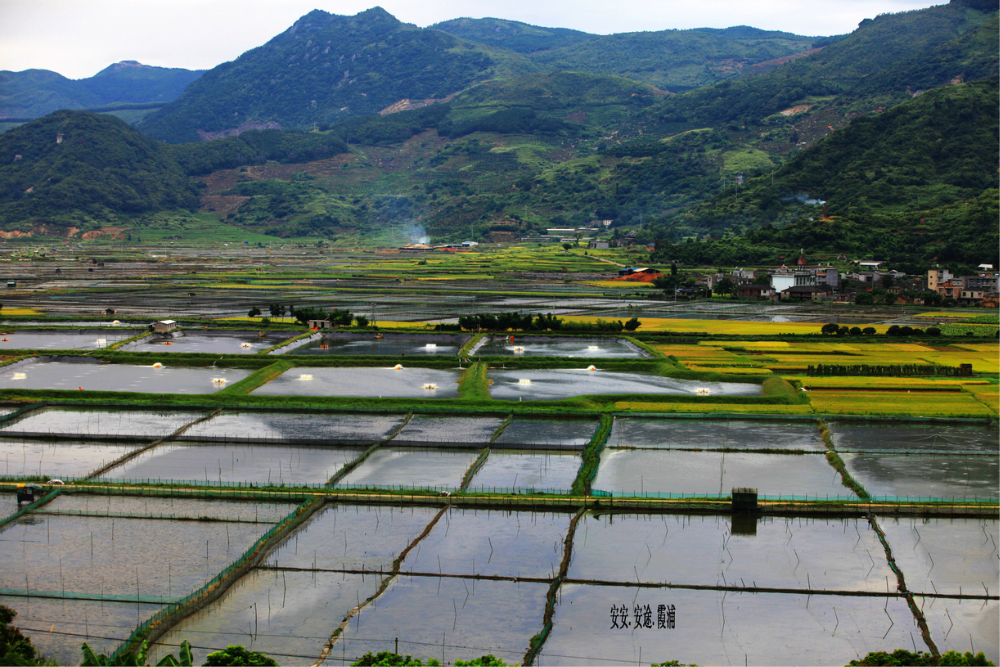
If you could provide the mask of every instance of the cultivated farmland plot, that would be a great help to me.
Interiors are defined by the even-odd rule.
[[[127,436],[152,439],[164,437],[206,415],[202,412],[149,411],[139,410],[90,410],[46,408],[29,413],[21,418],[3,425],[3,433],[50,433],[83,436]]]
[[[742,383],[706,382],[673,379],[646,373],[625,373],[582,369],[523,370],[491,370],[488,375],[492,381],[489,392],[492,398],[500,400],[558,400],[576,396],[596,394],[653,394],[698,395],[700,389],[716,395],[752,396],[761,394],[761,385]]]
[[[443,370],[409,367],[395,368],[387,366],[371,368],[325,368],[303,367],[292,369],[252,392],[254,395],[273,396],[347,396],[401,398],[454,398],[458,396],[457,383],[461,373],[457,370]]]
[[[211,335],[201,334],[184,334],[179,336],[155,335],[142,340],[129,350],[136,352],[165,353],[201,353],[224,354],[254,354],[273,346],[294,335],[294,332],[271,332],[262,337],[255,332],[219,332]]]
[[[331,415],[257,412],[226,412],[194,425],[186,431],[183,439],[215,439],[259,441],[302,441],[354,443],[372,443],[388,437],[403,421],[402,416],[390,415],[365,415],[353,414]]]
[[[143,445],[139,442],[124,444],[116,444],[67,440],[48,440],[40,441],[5,439],[0,441],[0,465],[3,465],[3,477],[47,476],[51,478],[73,478],[84,477]]]
[[[88,391],[114,391],[152,393],[206,394],[218,391],[250,374],[248,370],[225,368],[214,368],[160,367],[119,364],[101,364],[95,363],[42,362],[20,366],[18,371],[0,371],[0,388],[81,390]]]
[[[754,420],[713,420],[619,418],[615,420],[607,446],[659,449],[772,449],[807,451],[822,451],[826,449],[814,421],[789,422]]]

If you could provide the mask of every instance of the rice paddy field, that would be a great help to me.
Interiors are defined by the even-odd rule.
[[[448,664],[489,654],[524,665],[715,664],[843,664],[878,650],[975,651],[998,663],[1000,456],[998,347],[985,337],[897,338],[881,335],[892,323],[915,322],[909,313],[856,311],[826,305],[742,304],[721,299],[680,305],[644,297],[652,289],[599,279],[616,268],[597,258],[555,248],[508,248],[446,255],[354,254],[324,257],[322,272],[289,255],[212,273],[178,270],[185,299],[166,297],[182,322],[182,336],[144,338],[116,352],[105,348],[138,332],[84,327],[49,330],[45,321],[7,334],[0,387],[0,602],[19,612],[15,622],[52,661],[77,665],[82,641],[108,655],[152,636],[151,664],[190,641],[196,662],[231,643],[267,653],[281,664],[349,665],[367,652],[389,651]],[[298,306],[351,308],[387,330],[337,328],[273,358],[266,350],[303,331],[276,317],[271,326],[243,316],[250,307],[291,301]],[[555,314],[569,322],[640,318],[637,332],[476,333],[448,329],[462,314],[511,312]],[[971,374],[817,375],[818,366],[971,366]],[[821,337],[822,318],[835,311],[841,321],[875,326],[877,336]],[[17,503],[18,484],[36,485],[38,501]],[[733,504],[737,487],[757,494],[749,510]],[[638,257],[616,250],[600,258],[633,263]]]

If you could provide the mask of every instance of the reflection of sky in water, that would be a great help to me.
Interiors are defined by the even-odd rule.
[[[238,354],[255,354],[260,351],[273,346],[294,334],[276,336],[272,334],[262,338],[255,333],[245,332],[234,332],[227,336],[212,335],[187,334],[177,337],[153,336],[142,341],[129,351],[140,352]]]
[[[889,426],[865,425],[842,421],[831,421],[829,425],[832,440],[839,451],[894,450],[988,452],[997,453],[1000,449],[1000,431],[994,426],[950,425],[893,425]]]
[[[566,420],[514,419],[504,430],[493,445],[542,444],[552,444],[584,446],[590,442],[599,425],[598,420]]]
[[[898,566],[904,574],[907,589],[914,592],[934,594],[986,593],[984,586],[989,589],[989,595],[993,596],[1000,574],[997,545],[1000,538],[997,519],[931,518],[881,517],[877,518]],[[992,630],[996,636],[996,625]],[[977,600],[977,607],[983,603]]]
[[[903,455],[852,454],[846,453],[840,455],[852,477],[872,496],[897,496],[969,499],[978,498],[997,498],[1000,494],[1000,459],[996,456],[907,454]]]
[[[226,412],[191,427],[184,433],[184,437],[218,437],[264,439],[307,439],[321,441],[376,441],[388,436],[402,421],[403,417],[398,415],[361,415],[251,412]]]
[[[11,424],[5,426],[0,433],[13,432],[35,432],[68,433],[83,435],[123,435],[149,437],[164,436],[171,434],[183,426],[201,417],[205,416],[205,412],[156,412],[140,410],[77,410],[49,408],[33,412]]]
[[[636,358],[645,356],[623,342],[612,339],[588,340],[559,339],[541,340],[523,339],[515,336],[513,343],[504,338],[493,338],[478,348],[475,356],[541,356],[603,358],[621,357]]]
[[[842,485],[840,476],[822,455],[797,455],[749,453],[694,452],[671,450],[624,450],[606,449],[602,452],[598,474],[592,488],[623,494],[650,492],[728,495],[735,486],[757,488],[760,495],[783,495],[855,498],[853,492]]]
[[[182,393],[201,394],[214,393],[248,376],[252,371],[242,369],[161,367],[143,366],[120,364],[88,364],[57,362],[41,362],[19,366],[15,371],[0,372],[0,388],[83,390],[152,393]],[[216,378],[226,379],[226,383],[212,382]],[[24,379],[14,379],[17,373],[24,374]]]
[[[343,340],[332,338],[323,338],[294,349],[290,354],[333,355],[423,355],[456,355],[461,346],[434,337],[414,338],[393,338],[387,335],[383,339]]]
[[[407,442],[448,442],[484,446],[489,443],[496,430],[503,422],[502,418],[487,417],[483,418],[464,417],[437,417],[418,415],[412,418],[393,440],[394,443]]]
[[[729,591],[593,586],[567,583],[560,587],[552,629],[536,662],[545,665],[624,664],[628,658],[638,663],[651,657],[668,655],[684,664],[733,665],[742,662],[759,665],[817,665],[846,664],[873,651],[892,651],[903,646],[911,647],[911,636],[920,637],[914,630],[913,616],[904,598],[758,593],[736,593]],[[635,605],[651,607],[653,628],[634,629],[632,613],[628,614],[629,629],[610,629],[610,606],[625,605],[630,612]],[[657,629],[657,610],[660,605],[675,607],[675,629]],[[916,643],[917,650],[928,650],[921,641]]]
[[[457,370],[442,370],[408,367],[404,365],[403,370],[395,370],[391,367],[354,367],[338,368],[302,367],[290,369],[280,376],[252,392],[255,395],[353,396],[361,397],[412,398],[454,398],[458,396],[458,381],[462,372]],[[303,375],[312,375],[312,380],[299,379]],[[436,388],[424,388],[424,384],[433,384]]]
[[[29,601],[19,596],[0,596],[0,603],[17,611],[17,616],[14,622],[31,641],[40,654],[60,665],[77,665],[81,659],[81,645],[84,641],[98,654],[109,655],[129,636],[135,627],[161,609],[162,605],[141,603],[119,603],[96,600],[64,600],[33,597]],[[53,625],[56,632],[48,632]]]
[[[137,456],[107,472],[101,479],[112,480],[116,479],[133,480],[143,479],[225,483],[248,482],[263,484],[324,484],[342,467],[359,456],[363,450],[331,447],[299,447],[260,445],[193,445],[163,444]]]
[[[613,581],[671,582],[676,584],[721,586],[740,585],[795,589],[815,589],[885,592],[885,576],[895,581],[878,536],[865,519],[812,519],[804,517],[750,517],[750,527],[738,526],[734,532],[732,517],[722,515],[630,515],[587,513],[578,525],[574,538],[573,560],[568,573],[568,578]]]
[[[549,490],[569,490],[576,478],[582,462],[581,456],[576,453],[547,452],[539,450],[491,450],[486,461],[470,481],[470,490],[480,489],[489,490],[494,488],[503,489],[507,488]]]
[[[687,394],[696,398],[700,389],[708,389],[711,394],[759,396],[762,392],[760,385],[745,383],[716,383],[674,379],[651,374],[602,371],[588,371],[584,369],[552,369],[554,370],[489,371],[489,377],[493,382],[490,387],[491,398],[503,400],[557,400],[581,395],[604,394]]]
[[[4,476],[46,475],[53,478],[68,477],[83,477],[142,445],[138,442],[127,445],[65,441],[60,442],[19,440],[0,440],[0,470]]]
[[[916,595],[915,602],[921,609],[930,630],[932,638],[942,653],[952,650],[962,652],[970,651],[974,647],[977,652],[983,651],[987,659],[995,664],[1000,660],[1000,638],[996,629],[1000,626],[1000,602],[991,600],[983,604],[968,600],[958,600],[943,598],[926,598]]]
[[[357,468],[340,480],[340,484],[351,485],[458,488],[466,471],[480,454],[475,450],[445,450],[425,448],[396,448],[382,447],[377,450]]]
[[[663,419],[621,418],[615,420],[607,447],[678,448],[712,449],[717,448],[752,449],[780,449],[825,451],[825,446],[814,422],[786,422],[725,420]]]
[[[133,336],[135,332],[127,331],[112,331],[88,332],[81,334],[75,332],[47,332],[13,333],[0,335],[0,353],[7,349],[67,350],[74,349],[98,349]]]

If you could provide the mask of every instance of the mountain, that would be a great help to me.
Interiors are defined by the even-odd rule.
[[[878,115],[857,117],[848,126],[802,152],[772,173],[747,179],[738,195],[732,188],[688,212],[703,229],[721,230],[734,226],[761,228],[725,243],[746,257],[749,245],[759,246],[755,252],[765,252],[767,247],[797,247],[863,254],[909,262],[950,261],[976,257],[987,263],[997,259],[998,249],[996,169],[1000,158],[1000,132],[996,120],[1000,112],[998,78],[937,88]],[[705,247],[665,247],[666,253],[689,259],[689,253],[704,253]],[[830,219],[820,219],[826,210]]]
[[[106,68],[92,77],[76,80],[72,80],[47,70],[27,70],[20,72],[0,71],[0,118],[32,119],[40,117],[59,109],[78,109],[116,105],[166,103],[176,98],[189,84],[200,76],[203,72],[176,68],[166,68],[143,65],[135,61],[122,61]]]
[[[996,70],[997,52],[988,50],[990,43],[996,44],[996,30],[990,38],[987,24],[996,18],[996,4],[990,12],[981,11],[975,0],[952,0],[951,4],[865,19],[853,33],[813,54],[800,58],[766,75],[726,81],[665,99],[650,115],[675,130],[712,124],[759,122],[771,115],[799,104],[813,106],[830,96],[874,92],[867,81],[871,77],[878,79],[878,89],[895,92],[894,97],[877,101],[868,107],[901,102],[909,84],[940,85],[959,75],[968,79],[991,75]],[[925,58],[938,59],[950,49],[937,68],[937,75],[929,78],[913,76],[926,63]],[[963,54],[976,50],[981,54],[970,69],[961,62]],[[961,40],[962,36],[981,27],[985,29],[977,39]]]
[[[796,55],[812,48],[817,38],[741,26],[724,29],[699,29],[613,34],[535,53],[528,56],[536,63],[560,69],[623,76],[674,92],[706,85],[741,74],[746,68],[756,64]]]
[[[73,224],[81,227],[86,220],[110,220],[121,214],[134,214],[173,208],[195,209],[198,204],[197,190],[162,144],[142,134],[123,121],[110,116],[69,110],[59,111],[6,132],[0,137],[0,217],[5,227],[31,225],[36,222]]]
[[[495,78],[537,72],[540,67],[516,54],[462,40],[444,32],[420,28],[400,22],[378,6],[350,17],[313,10],[266,44],[245,53],[236,60],[212,69],[186,89],[177,100],[144,118],[138,126],[149,135],[172,143],[215,137],[251,122],[281,128],[302,128],[318,123],[333,123],[352,116],[376,113],[398,103],[415,101],[419,104],[443,100],[474,84]]]
[[[466,18],[459,18],[432,25],[428,28],[446,32],[462,39],[489,45],[523,54],[531,54],[535,52],[573,45],[598,38],[599,36],[580,31],[562,28],[545,28],[514,21],[491,18],[476,19]]]

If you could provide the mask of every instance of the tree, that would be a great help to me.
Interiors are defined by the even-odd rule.
[[[874,298],[872,294],[868,292],[858,292],[855,297],[855,304],[860,305],[874,305]]]
[[[369,322],[368,317],[361,315],[356,315],[355,317],[356,323],[358,327],[364,327],[368,326]]]
[[[566,251],[570,250],[573,246],[573,244],[566,242],[568,243],[563,243],[562,246]]]
[[[37,653],[36,649],[32,644],[30,638],[24,636],[19,629],[11,624],[17,613],[14,609],[0,604],[0,665],[26,665],[45,664],[44,660]]]
[[[631,332],[636,330],[641,324],[641,323],[636,316],[625,322],[624,326],[625,330]]]
[[[248,317],[255,317],[259,316],[263,313],[262,312],[258,307],[254,306],[247,313]]]
[[[898,325],[891,325],[886,332],[887,335],[892,336],[903,336],[902,328]]]
[[[928,327],[925,333],[929,336],[936,337],[941,335],[941,330],[937,327]]]
[[[894,278],[892,274],[887,274],[881,277],[881,285],[883,288],[888,290],[889,288],[893,287],[894,283]]]
[[[408,655],[404,656],[388,651],[382,651],[374,655],[369,651],[353,663],[352,662],[350,667],[421,667],[425,664],[419,659],[415,659]],[[433,667],[441,664],[435,659],[429,659],[427,663],[428,667]]]
[[[897,294],[889,292],[884,297],[884,301],[885,305],[889,306],[893,305],[897,302],[898,298]]]
[[[875,335],[877,332],[875,328],[873,327],[867,327],[862,330],[862,334],[865,335]]]
[[[834,323],[829,323],[824,325],[821,329],[821,333],[825,335],[832,335],[837,334],[839,330],[839,326]]]
[[[724,277],[714,288],[714,292],[718,294],[729,295],[733,294],[736,290],[736,287],[732,280],[728,277]]]
[[[276,317],[280,317],[284,315],[285,311],[285,307],[280,304],[270,304],[269,309],[271,316]]]
[[[209,666],[277,666],[278,664],[274,659],[261,652],[251,651],[240,645],[228,645],[224,651],[218,651],[211,653],[207,656],[204,665]]]
[[[853,335],[862,335],[862,329],[859,327],[855,326],[850,329],[850,334]]]

